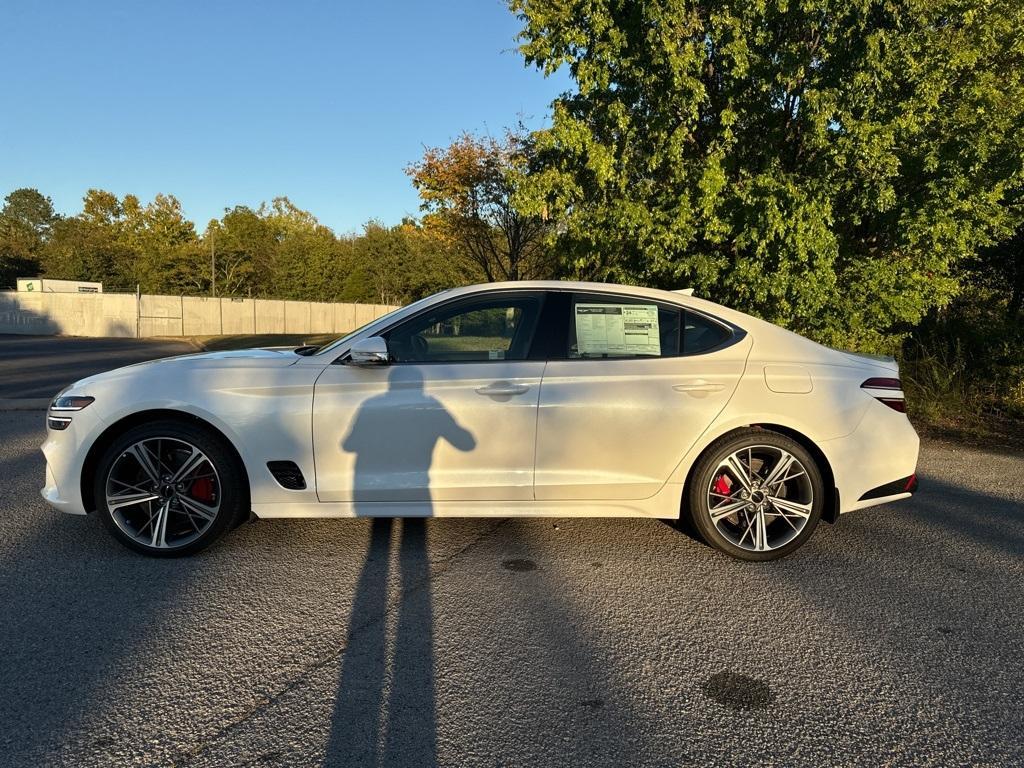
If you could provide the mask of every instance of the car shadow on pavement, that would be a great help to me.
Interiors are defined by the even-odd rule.
[[[923,477],[921,490],[911,503],[912,514],[925,526],[946,529],[948,535],[967,538],[1005,556],[1024,561],[1024,504],[1010,496],[1002,496],[993,491],[981,492],[975,489],[955,485],[933,477]],[[957,510],[970,510],[966,515],[961,511],[951,514],[943,509],[936,509],[933,499],[955,506]],[[979,505],[979,499],[985,500]]]
[[[881,740],[887,753],[874,755],[876,762],[903,764],[956,762],[967,764],[1017,764],[1020,733],[1024,732],[1024,713],[999,703],[1017,700],[1024,685],[1024,668],[1018,663],[1024,627],[1024,594],[1019,587],[1024,570],[1024,507],[1015,499],[956,486],[934,477],[922,476],[921,489],[911,500],[845,515],[833,531],[817,532],[807,551],[761,568],[768,591],[795,589],[809,610],[826,619],[832,636],[815,638],[830,647],[834,658],[862,671],[850,690],[867,689],[863,705],[887,720],[898,738]],[[836,749],[862,749],[855,734],[835,733]],[[809,579],[808,569],[816,560],[828,566]],[[864,717],[864,711],[835,712],[839,719]],[[907,701],[928,702],[927,706],[907,707]]]

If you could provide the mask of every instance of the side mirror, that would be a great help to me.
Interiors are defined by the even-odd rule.
[[[356,341],[350,349],[350,364],[364,366],[387,365],[390,360],[387,343],[382,337],[376,336]]]

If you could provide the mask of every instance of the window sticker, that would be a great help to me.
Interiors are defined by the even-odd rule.
[[[580,355],[648,355],[659,356],[661,352],[658,311],[657,305],[575,304],[575,319],[577,350]]]

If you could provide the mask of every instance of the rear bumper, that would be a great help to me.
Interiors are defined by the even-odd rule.
[[[912,494],[918,489],[919,482],[916,473],[909,476],[882,485],[865,492],[858,501],[884,498],[897,495]]]
[[[864,417],[854,432],[841,438],[823,442],[819,445],[829,460],[839,494],[840,512],[844,513],[910,497],[916,487],[916,469],[921,441],[906,416],[875,401],[866,411]]]

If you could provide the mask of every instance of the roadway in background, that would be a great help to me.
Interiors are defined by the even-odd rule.
[[[11,335],[0,335],[0,400],[47,400],[67,385],[82,378],[119,367],[148,360],[198,352],[197,347],[186,341],[145,339],[58,337]]]

